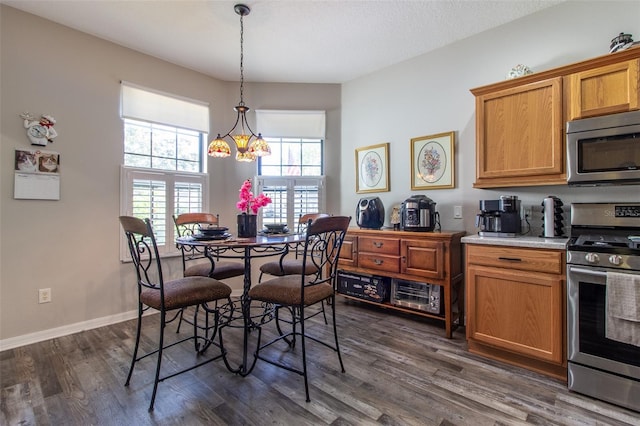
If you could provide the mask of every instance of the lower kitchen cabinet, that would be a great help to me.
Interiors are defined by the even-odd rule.
[[[543,373],[566,381],[565,297],[565,251],[555,250],[467,244],[466,248],[467,312],[467,335],[469,351]]]
[[[443,313],[436,314],[406,306],[412,303],[403,304],[391,296],[391,300],[382,303],[351,295],[341,294],[346,298],[377,305],[392,310],[444,321],[447,338],[451,338],[456,324],[462,325],[464,321],[464,300],[463,261],[461,240],[465,232],[416,232],[385,230],[374,230],[349,228],[340,254],[339,269],[346,272],[376,276],[427,284],[440,287],[440,296],[443,300]]]

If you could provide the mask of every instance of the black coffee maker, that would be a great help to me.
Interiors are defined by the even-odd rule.
[[[476,226],[480,228],[479,235],[483,236],[514,237],[521,233],[521,218],[519,213],[520,207],[520,202],[516,196],[501,196],[499,200],[480,200],[479,205],[479,212],[476,217]]]

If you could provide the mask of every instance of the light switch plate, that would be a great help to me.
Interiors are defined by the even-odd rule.
[[[454,206],[454,219],[462,219],[462,206]]]

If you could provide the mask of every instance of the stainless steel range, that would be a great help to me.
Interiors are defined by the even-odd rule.
[[[640,203],[580,203],[571,205],[571,234],[567,256],[567,276],[568,296],[567,315],[568,337],[568,389],[635,410],[640,412]]]

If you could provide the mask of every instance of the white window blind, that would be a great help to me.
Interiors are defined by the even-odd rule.
[[[161,255],[171,255],[179,253],[175,245],[175,227],[173,223],[172,215],[182,213],[208,211],[208,201],[205,197],[208,192],[208,175],[200,173],[189,174],[166,172],[158,172],[122,166],[121,172],[121,214],[151,220]],[[126,243],[126,239],[121,238],[121,260],[131,260]]]
[[[209,134],[209,103],[177,96],[147,88],[123,81],[121,85],[121,117],[169,125],[176,127],[198,131]]]
[[[290,110],[256,110],[256,126],[259,132],[265,137],[278,137],[317,138],[324,139],[326,124],[325,111],[302,110],[298,111]]]
[[[258,193],[263,193],[272,199],[272,203],[262,208],[258,225],[286,223],[289,229],[296,230],[299,216],[304,214],[326,212],[325,176],[309,177],[280,177],[258,176],[256,187]]]

